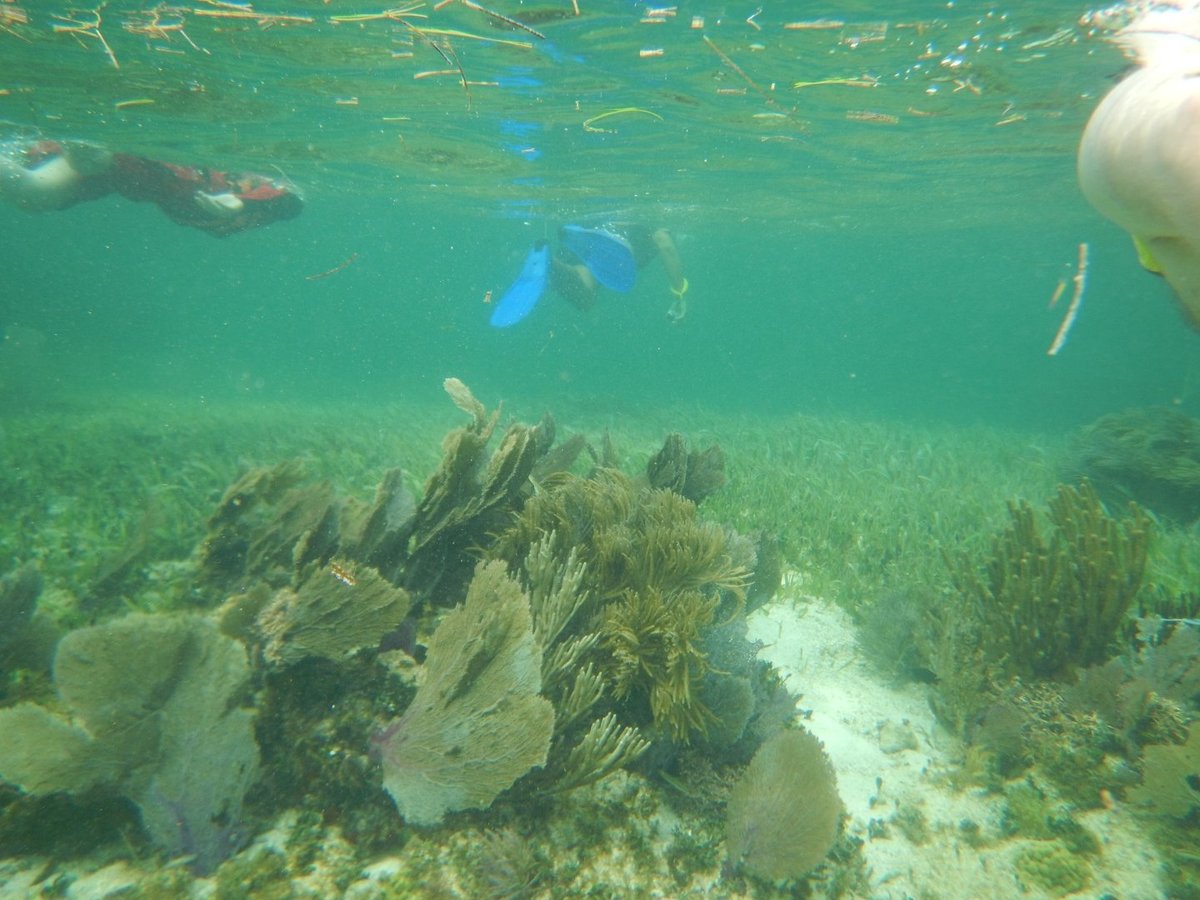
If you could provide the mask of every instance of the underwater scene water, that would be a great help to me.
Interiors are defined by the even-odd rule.
[[[0,448],[0,897],[1200,897],[1200,406],[1197,338],[1165,280],[1145,271],[1126,233],[1088,206],[1075,179],[1075,151],[1090,113],[1129,65],[1111,38],[1141,7],[965,2],[693,3],[563,0],[375,4],[346,0],[100,4],[0,1],[0,150],[56,141],[209,171],[258,173],[304,198],[300,215],[218,238],[118,194],[37,212],[0,202]]]

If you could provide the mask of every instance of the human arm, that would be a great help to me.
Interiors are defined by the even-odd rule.
[[[658,228],[652,236],[670,283],[670,289],[675,298],[667,313],[668,320],[673,324],[678,324],[687,316],[687,302],[685,298],[689,288],[689,283],[683,272],[682,262],[673,239],[665,228]]]

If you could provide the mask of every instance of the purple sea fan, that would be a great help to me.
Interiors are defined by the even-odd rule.
[[[407,711],[372,738],[372,751],[383,767],[383,783],[406,821],[416,825],[435,825],[450,811],[488,808],[497,795],[534,767],[544,765],[553,731],[554,711],[549,701],[540,696],[542,655],[533,634],[529,602],[519,585],[508,577],[503,563],[493,562],[478,566],[464,604],[447,614],[429,641],[423,681]]]
[[[835,841],[842,812],[842,803],[837,792],[836,775],[820,741],[810,733],[800,730],[787,730],[778,733],[760,747],[743,775],[731,792],[727,810],[726,844],[730,861],[734,866],[743,865],[750,873],[768,880],[803,877],[823,860]]]

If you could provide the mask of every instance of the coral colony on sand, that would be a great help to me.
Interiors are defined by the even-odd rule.
[[[819,742],[792,723],[794,701],[745,636],[747,596],[763,603],[780,583],[777,556],[765,537],[756,542],[698,518],[696,504],[724,482],[720,448],[690,452],[680,435],[671,435],[643,478],[633,479],[615,469],[610,445],[598,452],[577,437],[556,446],[554,421],[509,425],[489,455],[500,412],[488,413],[461,382],[449,379],[445,388],[471,421],[447,435],[442,462],[415,500],[400,469],[387,473],[370,504],[339,497],[327,482],[310,482],[296,463],[248,471],[225,492],[193,559],[205,591],[227,598],[214,615],[132,614],[65,634],[53,655],[54,696],[0,710],[0,778],[34,798],[66,793],[83,807],[99,794],[129,799],[150,842],[200,875],[212,874],[270,816],[292,807],[317,811],[352,840],[385,845],[415,829],[507,824],[533,832],[541,809],[569,803],[571,793],[629,767],[692,790],[679,772],[702,765],[714,785],[725,785],[753,756],[730,827],[736,838],[730,870],[765,879],[801,879],[819,864],[837,837],[840,809],[833,772]],[[23,570],[9,578],[13,622],[28,620],[37,579]],[[781,816],[763,814],[766,798],[813,812],[813,827],[796,830]],[[512,837],[497,837],[486,845],[500,854]]]
[[[722,502],[726,454],[670,434],[637,476],[621,471],[611,440],[558,439],[554,419],[502,425],[462,383],[449,378],[445,390],[469,419],[444,438],[440,462],[418,492],[402,468],[387,469],[370,499],[348,497],[295,461],[244,471],[217,501],[189,560],[171,562],[155,585],[145,576],[149,546],[177,546],[148,525],[127,529],[127,545],[104,555],[70,605],[52,586],[59,562],[21,565],[0,580],[0,880],[22,874],[27,891],[62,891],[86,870],[119,870],[133,896],[181,896],[206,877],[220,897],[359,888],[369,896],[486,896],[797,893],[858,896],[868,893],[874,847],[902,839],[915,860],[941,846],[957,860],[975,855],[1018,890],[1058,895],[1113,886],[1112,845],[1100,837],[1095,812],[1135,817],[1162,855],[1162,890],[1181,897],[1200,894],[1194,851],[1200,819],[1200,612],[1188,533],[1143,511],[1188,479],[1192,420],[1135,412],[1107,418],[1082,431],[1064,455],[1063,471],[1097,478],[1058,486],[1045,511],[1019,500],[996,504],[997,530],[988,545],[949,504],[988,505],[952,492],[887,491],[895,471],[860,466],[835,483],[812,463],[829,439],[814,436],[804,465],[773,472],[758,440],[729,455],[756,472],[769,499],[723,510],[725,519],[777,511],[784,489],[804,499],[784,537],[747,536],[699,515]],[[928,734],[906,721],[869,726],[883,754],[922,751],[922,791],[973,792],[992,812],[946,823],[916,804],[885,800],[885,779],[855,808],[855,763],[819,725],[833,710],[796,711],[795,690],[832,678],[819,655],[793,663],[748,638],[789,608],[769,602],[783,581],[782,559],[812,552],[851,587],[842,601],[857,619],[861,649],[895,680],[917,681],[961,757],[934,767]],[[848,441],[872,459],[943,459],[923,442],[886,452],[859,431]],[[868,565],[860,544],[885,548],[895,565]],[[780,646],[809,634],[780,633]]]

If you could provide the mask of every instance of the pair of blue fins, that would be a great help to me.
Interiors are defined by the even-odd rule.
[[[574,225],[564,225],[559,229],[560,244],[581,261],[600,285],[617,292],[626,293],[632,289],[636,275],[636,262],[631,245],[624,237],[602,228],[586,228]],[[497,303],[490,318],[492,327],[505,328],[520,322],[532,312],[544,293],[549,282],[551,263],[551,247],[545,240],[538,242],[526,257],[521,273]]]

